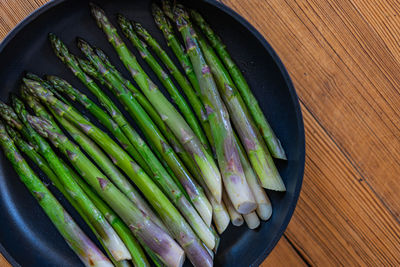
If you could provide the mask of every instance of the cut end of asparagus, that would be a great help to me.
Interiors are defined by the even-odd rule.
[[[261,220],[265,220],[263,221],[269,220],[272,214],[272,205],[270,204],[258,204],[257,210],[256,211]]]
[[[257,206],[256,202],[252,202],[248,201],[240,204],[240,206],[238,206],[237,211],[241,214],[247,214],[253,212],[257,207]]]
[[[251,213],[243,215],[243,217],[246,223],[250,230],[251,229],[255,229],[260,226],[260,221],[256,213],[254,212]]]

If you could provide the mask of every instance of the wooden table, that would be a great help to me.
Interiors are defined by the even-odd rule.
[[[400,265],[400,141],[400,44],[400,2],[396,0],[375,1],[363,0],[222,0],[226,4],[243,16],[261,32],[277,52],[287,68],[297,90],[302,105],[307,141],[307,156],[303,188],[297,208],[286,232],[263,266],[346,265]],[[18,22],[47,0],[1,0],[0,5],[0,39],[4,37]],[[5,259],[0,259],[0,266],[7,266]]]

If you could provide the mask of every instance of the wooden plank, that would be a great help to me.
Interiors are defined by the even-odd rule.
[[[400,258],[398,217],[400,209],[398,175],[400,171],[399,161],[398,120],[399,99],[397,90],[398,64],[383,41],[384,35],[377,36],[372,20],[365,22],[357,9],[348,1],[248,1],[228,0],[223,2],[231,6],[258,28],[273,46],[287,67],[302,101],[307,108],[304,112],[307,136],[307,166],[302,195],[294,217],[286,233],[288,238],[311,264],[353,265],[358,264],[398,264]],[[369,11],[363,8],[364,16],[370,18]],[[380,1],[377,5],[384,6],[387,1]],[[370,1],[371,9],[375,7]],[[368,3],[361,0],[357,3]]]
[[[11,267],[11,266],[4,257],[0,254],[0,267]]]
[[[28,1],[20,0],[2,0],[0,3],[0,40],[2,40],[8,33],[10,31],[23,19],[35,10],[47,2],[49,0],[32,0]]]
[[[294,249],[288,241],[286,237],[282,237],[274,249],[264,262],[261,265],[261,267],[303,267],[307,266],[303,259],[299,255]]]

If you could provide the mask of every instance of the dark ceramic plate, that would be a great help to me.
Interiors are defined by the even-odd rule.
[[[225,43],[239,66],[243,71],[275,132],[280,139],[288,156],[288,162],[278,161],[277,165],[287,187],[287,193],[268,192],[273,206],[273,217],[253,232],[244,226],[237,228],[230,226],[222,236],[220,246],[215,259],[215,265],[234,266],[259,265],[271,251],[281,237],[289,222],[295,207],[300,191],[304,168],[305,149],[303,121],[297,96],[286,70],[272,48],[254,28],[236,13],[223,5],[211,0],[186,2],[203,13]],[[39,74],[55,74],[65,78],[80,89],[85,89],[55,56],[47,40],[47,33],[53,32],[60,36],[74,52],[78,53],[75,43],[75,37],[80,36],[106,51],[121,70],[125,71],[112,48],[90,15],[88,1],[76,0],[55,0],[36,11],[15,28],[0,45],[0,77],[1,99],[6,100],[10,91],[17,92],[21,77],[25,71],[32,71]],[[26,189],[1,152],[0,185],[0,251],[10,263],[16,266],[80,266],[80,261],[69,248]],[[166,45],[150,14],[150,0],[121,0],[115,1],[97,0],[115,23],[115,14],[119,12],[142,23],[164,45]],[[50,185],[51,189],[71,213],[86,232],[91,233],[73,210]],[[152,74],[145,64],[143,64],[148,73]]]

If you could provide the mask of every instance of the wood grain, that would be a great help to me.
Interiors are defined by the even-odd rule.
[[[260,31],[278,53],[289,72],[301,100],[306,131],[307,149],[306,168],[303,189],[293,218],[284,236],[262,266],[347,265],[400,265],[400,197],[399,193],[400,157],[399,126],[400,100],[399,93],[400,75],[398,71],[400,64],[399,42],[400,31],[399,2],[391,0],[380,1],[358,0],[254,0],[250,1],[232,0],[222,0],[226,4],[243,16]],[[0,0],[0,39],[4,37],[21,19],[47,1]],[[0,258],[0,266],[6,262]]]

